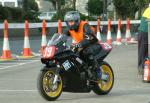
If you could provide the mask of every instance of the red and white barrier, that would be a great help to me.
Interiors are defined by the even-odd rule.
[[[98,17],[97,22],[97,38],[100,43],[102,42],[101,38],[100,27],[100,19]]]
[[[6,19],[4,22],[4,37],[3,46],[2,57],[1,55],[0,60],[9,60],[13,59],[11,53],[9,45],[8,34],[8,23]]]
[[[12,29],[24,29],[24,23],[9,23],[9,28]],[[42,23],[30,23],[30,28],[42,28],[42,24],[41,26]],[[58,22],[48,22],[47,25],[47,27],[57,27],[58,26]],[[140,20],[130,20],[130,23],[133,24],[140,24]],[[97,21],[89,21],[87,22],[91,25],[97,25]],[[101,21],[101,25],[108,25],[108,21]],[[118,23],[118,21],[111,21],[112,26],[113,25],[117,25]],[[123,25],[127,23],[126,20],[123,20],[122,22],[122,26]],[[3,29],[3,25],[4,24],[0,23],[0,29]],[[62,22],[62,25],[63,27],[67,25],[66,24],[65,22]]]
[[[61,20],[58,20],[58,33],[61,34],[62,34],[62,24]]]
[[[130,23],[133,24],[139,24],[140,22],[139,20],[131,21],[128,18],[127,21],[122,21],[121,23],[120,19],[117,23],[117,21],[110,21],[110,19],[107,21],[102,21],[98,20],[97,22],[95,21],[89,21],[87,22],[91,25],[97,25],[97,37],[100,42],[102,41],[101,35],[102,37],[102,35],[100,31],[100,24],[103,25],[108,25],[107,41],[106,42],[110,44],[112,43],[111,30],[111,24],[115,25],[118,24],[118,30],[116,40],[118,44],[121,44],[121,40],[126,44],[130,44],[137,43],[134,38],[131,38],[130,27]],[[42,36],[41,47],[43,48],[45,47],[47,43],[46,36],[46,28],[49,27],[58,27],[58,33],[62,34],[62,26],[66,26],[65,22],[61,22],[61,20],[60,19],[57,23],[55,22],[50,22],[46,23],[46,21],[43,21],[42,26],[41,23],[30,23],[30,28],[37,28],[42,27]],[[11,23],[9,24],[9,28],[24,28],[24,43],[23,54],[22,56],[26,58],[28,57],[32,57],[33,55],[33,53],[30,48],[29,37],[28,33],[29,31],[29,25],[28,21],[25,21],[25,25],[24,27],[24,23]],[[4,39],[3,46],[2,57],[1,55],[0,60],[2,59],[4,60],[8,59],[12,59],[12,55],[10,50],[8,36],[8,24],[6,20],[4,23]],[[121,29],[121,24],[126,24],[126,31],[125,38],[123,41],[121,37],[121,32],[120,27]],[[3,24],[0,23],[0,28],[3,28]]]
[[[126,25],[126,29],[125,42],[127,44],[137,44],[137,41],[135,40],[136,39],[131,37],[130,26],[130,19],[128,17]]]
[[[47,44],[46,33],[46,22],[47,21],[43,20],[42,25],[42,34],[41,47],[39,51],[42,55],[43,53],[43,51]]]
[[[112,20],[108,19],[108,28],[107,37],[107,41],[105,41],[109,44],[112,44],[112,40],[111,31],[111,21]]]
[[[126,35],[125,36],[126,42],[130,41],[131,39],[130,26],[130,19],[127,19],[126,30]]]
[[[119,18],[118,23],[118,27],[117,36],[116,40],[118,45],[119,45],[123,44],[120,42],[122,41],[121,34],[121,20]]]
[[[33,56],[32,52],[30,48],[29,35],[29,24],[27,20],[25,22],[24,35],[24,44],[23,53],[21,57],[24,58],[28,58],[33,57]]]
[[[118,27],[117,34],[116,41],[113,42],[114,45],[121,45],[122,43],[121,30],[121,21],[122,20],[118,19]]]

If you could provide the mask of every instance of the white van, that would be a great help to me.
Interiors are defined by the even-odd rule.
[[[51,20],[54,15],[55,13],[56,15],[56,11],[52,11],[50,12],[43,12],[37,17],[41,20]]]

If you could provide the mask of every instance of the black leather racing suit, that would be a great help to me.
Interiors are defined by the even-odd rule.
[[[94,60],[94,56],[93,58],[94,51],[91,49],[93,49],[93,45],[96,44],[97,44],[98,40],[95,36],[93,31],[90,29],[90,25],[87,23],[86,24],[85,23],[83,28],[84,34],[84,39],[77,44],[79,48],[83,48],[82,49],[79,54],[80,54],[80,57],[87,63],[88,63],[89,66],[92,66],[94,63],[93,64]],[[69,30],[64,34],[68,34],[66,35],[70,36],[69,31]],[[76,29],[75,31],[77,31]]]

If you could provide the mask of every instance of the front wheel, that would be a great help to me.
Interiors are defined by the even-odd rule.
[[[97,82],[94,82],[94,85],[93,92],[99,95],[104,95],[109,93],[113,86],[114,82],[114,75],[113,71],[111,67],[108,63],[103,61],[103,62],[100,63],[98,69],[101,71],[102,75],[106,75],[107,77],[107,79],[106,80],[102,80],[102,79]]]
[[[53,101],[55,100],[61,95],[62,91],[62,80],[61,76],[58,77],[58,81],[54,84],[53,83],[53,79],[54,81],[55,74],[53,70],[49,69],[50,70],[41,71],[41,73],[39,75],[37,87],[38,87],[38,90],[42,97],[49,101]]]

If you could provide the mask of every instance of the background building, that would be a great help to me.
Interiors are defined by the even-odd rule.
[[[39,9],[40,12],[44,12],[53,11],[54,9],[53,5],[51,5],[53,4],[47,1],[41,0],[34,0],[37,2]]]
[[[88,0],[76,0],[76,10],[77,10],[83,14],[88,15],[88,13],[86,9],[85,9],[88,2]],[[114,6],[112,0],[102,0],[104,4],[103,11],[104,9],[103,13],[104,11],[104,14],[108,16],[108,12],[113,11],[114,11]],[[69,6],[72,7],[72,0],[65,0],[66,3],[64,4],[69,7]],[[93,7],[94,7],[94,6],[93,5]]]
[[[76,0],[76,9],[83,14],[88,15],[88,13],[85,8],[86,8],[86,7],[88,0]],[[93,7],[94,7],[94,6],[93,5]]]
[[[53,3],[47,2],[49,1],[39,0],[34,0],[37,2],[39,9],[40,12],[44,12],[54,10],[54,8],[52,4]],[[23,0],[0,0],[0,5],[10,7],[18,7],[22,8],[23,2]]]
[[[3,6],[12,7],[18,7],[18,0],[0,0],[0,4]]]

